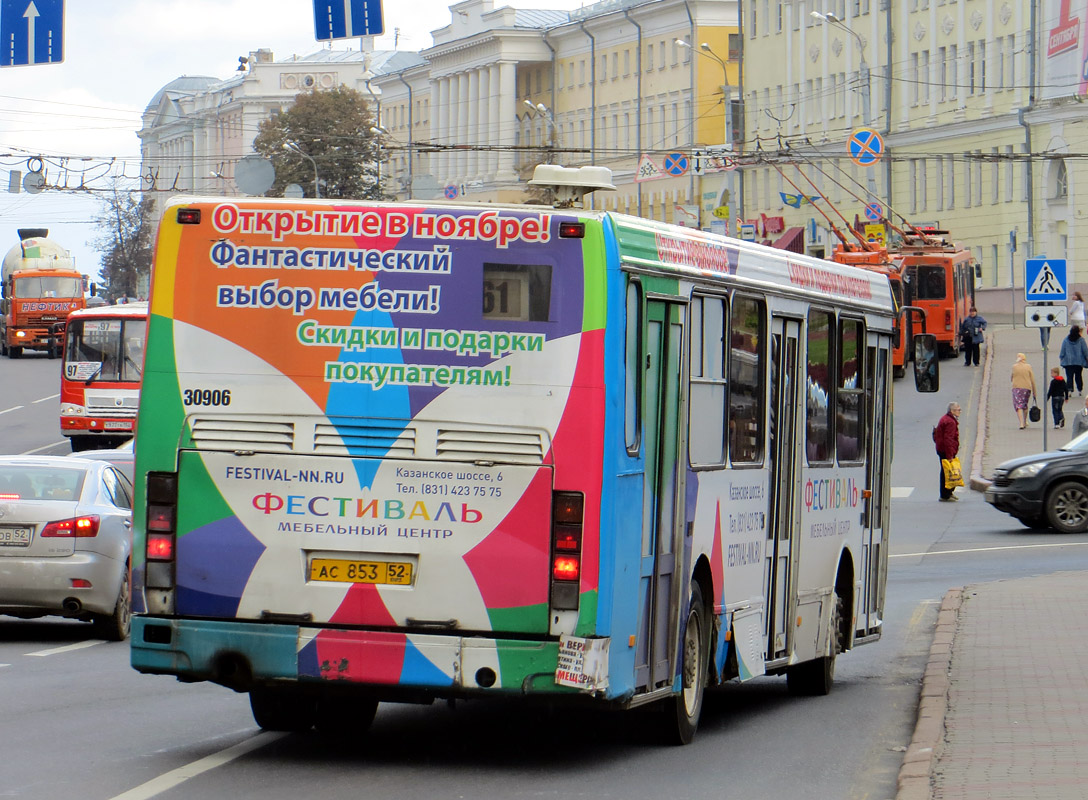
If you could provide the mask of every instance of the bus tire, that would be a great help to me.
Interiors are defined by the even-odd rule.
[[[378,702],[375,698],[364,695],[353,695],[345,696],[339,693],[328,693],[318,699],[315,712],[315,726],[318,732],[324,736],[340,739],[359,738],[368,731],[376,715]]]
[[[286,732],[306,732],[312,728],[315,720],[316,705],[314,699],[297,689],[278,687],[254,687],[250,692],[250,702],[252,714],[257,725],[266,730]]]
[[[668,737],[672,744],[685,745],[692,741],[697,729],[704,702],[705,687],[707,682],[709,651],[709,618],[699,584],[693,581],[691,585],[691,596],[680,652],[681,689],[671,703],[673,707],[669,712]]]
[[[796,696],[823,696],[830,693],[834,679],[836,655],[842,650],[842,637],[843,599],[836,591],[832,596],[832,610],[829,635],[829,655],[795,665],[787,668],[787,687],[790,694]]]

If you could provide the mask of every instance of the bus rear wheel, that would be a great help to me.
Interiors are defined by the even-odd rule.
[[[315,726],[318,732],[324,736],[338,739],[357,738],[365,734],[370,727],[375,717],[379,701],[371,697],[364,695],[355,695],[345,696],[338,693],[322,696],[317,702],[316,707]]]
[[[313,698],[296,689],[276,687],[254,687],[250,692],[250,705],[255,722],[264,730],[288,732],[306,732],[314,726],[316,706]]]
[[[668,727],[668,740],[675,744],[686,745],[693,740],[703,708],[704,692],[707,681],[709,651],[709,619],[699,584],[692,582],[691,597],[680,651],[681,689],[672,702],[673,708],[667,712],[671,718]]]
[[[797,696],[822,696],[830,693],[834,679],[836,655],[842,650],[842,637],[843,599],[837,592],[832,594],[832,610],[829,635],[829,655],[795,665],[787,668],[787,687],[790,694]]]

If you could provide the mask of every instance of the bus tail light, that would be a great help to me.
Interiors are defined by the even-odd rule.
[[[176,548],[177,473],[149,472],[147,476],[147,496],[145,556],[147,561],[146,584],[148,588],[161,589],[172,589],[174,585],[174,565]]]
[[[952,314],[951,310],[946,309],[945,314],[945,327],[946,331],[952,331]]]
[[[551,608],[562,610],[574,610],[578,608],[584,501],[584,494],[575,492],[555,492],[553,496],[551,558]]]

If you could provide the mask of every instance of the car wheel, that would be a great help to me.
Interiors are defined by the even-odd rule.
[[[95,625],[101,637],[109,641],[123,641],[128,637],[131,623],[131,596],[130,573],[126,563],[121,586],[114,610],[112,614],[96,616],[94,620]]]
[[[1061,533],[1079,533],[1088,529],[1088,487],[1076,481],[1066,481],[1055,486],[1048,494],[1046,505],[1047,518],[1052,526]]]

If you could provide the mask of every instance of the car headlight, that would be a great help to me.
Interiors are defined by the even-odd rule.
[[[1009,472],[1009,478],[1014,480],[1017,479],[1035,477],[1047,464],[1047,462],[1035,462],[1017,467]]]
[[[72,404],[66,404],[61,407],[61,416],[83,416],[86,412],[85,407]]]

